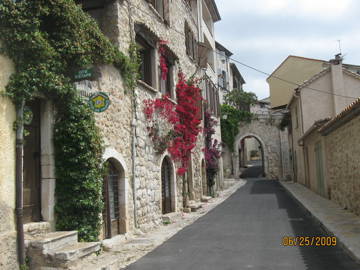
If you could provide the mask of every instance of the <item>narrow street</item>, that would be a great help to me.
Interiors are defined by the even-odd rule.
[[[287,270],[291,269],[298,270],[342,270],[359,269],[358,265],[339,247],[287,247],[282,245],[283,236],[327,236],[313,220],[285,191],[276,181],[252,178],[248,180],[247,184],[236,192],[222,204],[194,223],[181,231],[169,240],[135,263],[129,266],[126,270],[164,270],[168,269],[175,270],[201,269],[206,270],[233,270],[237,269],[276,270],[280,269]]]

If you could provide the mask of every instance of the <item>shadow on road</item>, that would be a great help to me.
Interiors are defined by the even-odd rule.
[[[253,194],[272,194],[276,196],[279,209],[283,209],[286,210],[288,217],[288,221],[292,228],[294,235],[283,235],[286,236],[307,236],[312,237],[316,236],[325,237],[332,236],[325,232],[317,222],[311,217],[310,213],[295,201],[277,181],[265,180],[255,180],[247,183],[252,185],[250,193]],[[302,247],[288,247],[291,248],[299,248],[304,262],[309,270],[327,270],[332,269],[336,270],[351,269],[360,269],[360,265],[356,264],[344,250],[338,246],[304,246]]]

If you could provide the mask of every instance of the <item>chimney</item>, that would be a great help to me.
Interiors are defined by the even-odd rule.
[[[331,75],[332,87],[334,110],[333,109],[334,115],[332,116],[334,116],[341,112],[346,106],[347,105],[346,100],[343,96],[342,98],[341,95],[345,95],[344,83],[343,74],[342,62],[343,58],[341,54],[342,53],[335,55],[335,59],[331,59],[329,62],[330,62]]]

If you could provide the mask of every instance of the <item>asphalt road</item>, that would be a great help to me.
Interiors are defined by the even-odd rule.
[[[127,270],[244,270],[250,269],[266,270],[359,270],[360,266],[354,262],[340,247],[291,247],[282,245],[282,237],[287,236],[327,236],[324,232],[318,227],[312,219],[286,192],[276,181],[256,179],[249,179],[246,185],[233,194],[230,198],[194,223],[184,229],[150,253],[128,267]]]

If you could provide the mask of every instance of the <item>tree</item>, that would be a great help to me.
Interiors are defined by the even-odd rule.
[[[244,90],[238,89],[233,89],[233,90],[225,95],[225,103],[241,111],[250,111],[250,105],[252,105],[256,103],[257,99],[257,97],[255,93],[251,92],[245,92]]]

